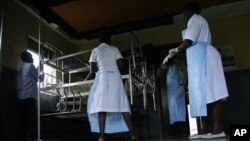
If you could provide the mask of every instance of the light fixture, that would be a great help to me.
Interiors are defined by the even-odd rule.
[[[59,28],[59,25],[53,22],[49,24],[54,28],[57,29]]]

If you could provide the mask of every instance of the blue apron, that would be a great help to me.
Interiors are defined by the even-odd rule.
[[[166,78],[167,91],[168,101],[169,114],[170,118],[170,124],[173,124],[178,121],[186,121],[186,110],[185,95],[185,91],[183,91],[183,94],[179,96],[178,94],[178,90],[180,86],[179,76],[176,65],[174,64],[173,64],[168,67]]]
[[[207,116],[207,110],[206,106],[207,100],[206,74],[207,58],[207,43],[203,42],[199,42],[195,43],[187,49],[186,53],[187,57],[187,62],[188,78],[189,98],[190,108],[192,118],[193,117],[203,116]]]

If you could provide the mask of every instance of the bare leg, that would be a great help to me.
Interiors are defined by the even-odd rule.
[[[203,129],[203,133],[206,134],[212,131],[210,130],[214,127],[212,127],[213,116],[212,118],[212,113],[211,108],[212,110],[212,105],[211,104],[207,104],[207,116],[206,117],[202,117]]]
[[[99,126],[100,132],[99,141],[104,141],[104,134],[105,126],[106,116],[106,112],[99,112],[99,117],[98,118],[99,122]]]
[[[201,125],[202,123],[201,128],[201,134],[207,134],[209,131],[209,118],[207,117],[201,117]]]
[[[213,130],[213,125],[212,125],[214,118],[213,120],[212,107],[214,105],[210,104],[207,104],[207,116],[205,116],[201,117],[202,128],[201,129],[201,134],[206,134],[210,132],[211,132],[212,128]]]
[[[131,118],[129,112],[126,112],[122,113],[122,114],[128,127],[130,131],[131,139],[133,140],[137,139],[136,138],[135,134],[133,130]]]
[[[211,111],[212,109],[213,124],[213,128],[212,133],[215,134],[221,133],[223,131],[222,122],[222,101],[217,101],[213,103],[212,102],[212,107]]]

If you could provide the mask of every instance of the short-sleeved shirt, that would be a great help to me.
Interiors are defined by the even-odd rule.
[[[38,74],[37,70],[32,63],[26,63],[24,62],[21,68],[20,68],[18,84],[19,89],[18,96],[19,99],[23,99],[32,98],[36,99],[37,98],[38,88],[37,86]]]
[[[185,33],[183,39],[188,39],[193,41],[193,43],[195,43],[199,41],[201,42],[205,42],[209,44],[211,44],[211,33],[207,22],[202,16],[195,14],[189,19],[187,26],[187,30],[186,28]]]
[[[99,69],[118,69],[117,64],[117,59],[122,58],[123,58],[120,52],[116,47],[109,45],[105,43],[101,43],[99,46],[93,49],[90,57],[89,62],[96,62]]]

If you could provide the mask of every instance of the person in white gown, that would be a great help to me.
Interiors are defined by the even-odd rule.
[[[88,100],[87,109],[89,120],[92,132],[96,132],[100,133],[99,141],[104,141],[104,133],[110,133],[125,132],[130,131],[131,140],[135,140],[136,136],[135,136],[132,128],[132,124],[130,114],[130,106],[124,87],[120,71],[124,68],[123,62],[123,58],[119,50],[115,47],[110,45],[110,35],[106,32],[102,32],[99,38],[100,40],[100,45],[93,49],[89,60],[91,68],[91,71],[87,79],[95,76],[94,84],[92,86],[90,91]]]
[[[183,42],[176,48],[170,50],[169,53],[172,54],[176,54],[183,51],[186,51],[187,59],[188,81],[189,96],[191,115],[193,117],[201,117],[202,125],[202,133],[191,137],[189,139],[205,138],[207,139],[225,137],[225,133],[223,132],[222,119],[222,107],[224,99],[228,96],[228,92],[225,80],[221,57],[219,53],[216,48],[211,45],[211,35],[209,27],[207,21],[200,15],[201,7],[197,2],[191,2],[186,4],[184,8],[184,19],[187,24],[187,28],[182,32],[183,38]],[[208,119],[212,119],[209,124]]]

